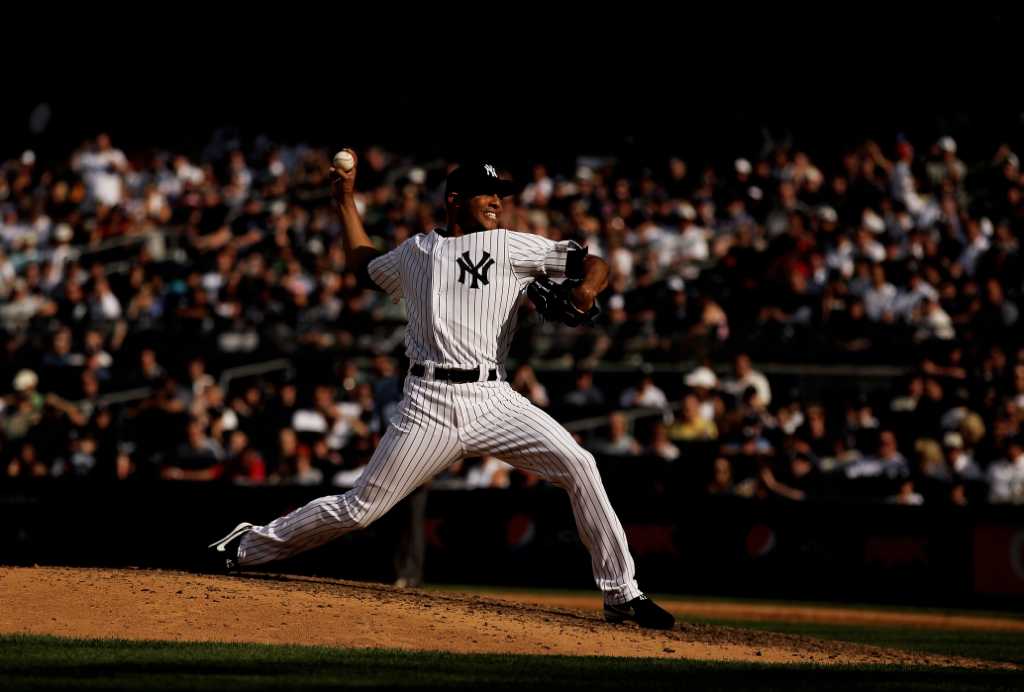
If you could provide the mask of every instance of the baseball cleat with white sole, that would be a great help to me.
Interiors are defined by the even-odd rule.
[[[238,561],[238,551],[242,537],[252,529],[253,524],[242,522],[224,537],[208,546],[208,550],[212,558],[213,564],[222,571],[231,572],[241,570]]]

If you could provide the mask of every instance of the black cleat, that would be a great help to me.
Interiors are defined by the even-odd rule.
[[[218,571],[233,572],[239,571],[241,568],[238,562],[238,551],[242,537],[252,529],[252,524],[243,522],[238,525],[222,539],[208,546],[208,550],[213,565]]]
[[[666,630],[672,629],[675,623],[674,616],[657,605],[645,595],[640,596],[626,603],[617,605],[605,604],[604,609],[605,620],[610,623],[618,624],[627,621],[634,621],[641,627]]]

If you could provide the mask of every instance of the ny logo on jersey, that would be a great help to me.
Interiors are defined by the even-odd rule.
[[[493,165],[489,164],[485,164],[484,167],[485,171],[488,175],[492,177],[497,178],[498,176],[495,169]]]
[[[488,273],[491,267],[495,264],[495,260],[491,258],[488,252],[484,251],[482,257],[479,262],[474,265],[471,259],[468,251],[465,251],[457,261],[459,268],[459,283],[464,284],[468,273],[472,278],[470,288],[475,289],[479,289],[478,281],[485,285],[489,285]]]

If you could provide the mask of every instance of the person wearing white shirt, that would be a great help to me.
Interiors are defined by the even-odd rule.
[[[698,408],[700,416],[704,421],[714,423],[716,415],[715,398],[712,392],[719,387],[718,378],[712,370],[705,366],[699,366],[688,374],[684,379],[684,384],[693,390],[699,402]]]
[[[872,269],[871,285],[864,294],[865,311],[869,319],[873,321],[881,321],[888,314],[892,314],[896,302],[897,294],[896,288],[886,280],[885,270],[880,264],[876,264]]]
[[[965,232],[967,243],[957,262],[968,276],[973,276],[978,260],[990,248],[990,241],[983,233],[978,222],[972,219],[965,224]]]
[[[772,395],[770,385],[767,378],[760,372],[753,369],[749,355],[742,352],[736,355],[734,362],[734,378],[723,382],[723,389],[738,399],[748,387],[754,387],[761,401],[765,407],[770,406]]]
[[[844,234],[838,237],[836,243],[835,247],[828,251],[826,255],[826,264],[828,268],[839,272],[844,278],[849,279],[854,275],[854,267],[855,247],[849,237]]]
[[[660,458],[666,461],[673,461],[680,457],[680,449],[669,439],[667,428],[664,424],[659,423],[655,426],[651,443],[647,449],[647,454]]]
[[[95,284],[91,308],[96,319],[111,321],[119,319],[122,314],[122,310],[120,302],[111,289],[105,277],[97,280]]]
[[[660,408],[668,408],[668,399],[662,390],[654,384],[653,379],[648,375],[644,375],[638,387],[626,389],[620,400],[620,406],[624,408],[637,407]]]
[[[914,158],[913,146],[908,141],[900,141],[897,146],[898,160],[892,168],[891,179],[891,191],[893,198],[903,203],[907,210],[916,216],[924,210],[925,200],[917,193],[916,184],[911,168]]]
[[[554,191],[554,183],[548,175],[545,167],[541,164],[538,164],[533,167],[533,178],[532,182],[526,185],[520,196],[523,203],[527,205],[537,205],[546,206],[547,202],[551,197]]]
[[[918,315],[915,319],[916,330],[914,336],[916,341],[925,341],[933,339],[950,340],[956,336],[952,320],[946,311],[942,308],[937,299],[926,297],[923,301]]]
[[[885,246],[874,238],[871,230],[862,226],[857,232],[856,239],[856,250],[858,255],[876,263],[885,261],[887,256]]]
[[[479,464],[473,466],[467,471],[465,481],[466,487],[470,489],[479,488],[508,488],[511,481],[510,475],[514,467],[491,455],[485,455]]]
[[[1011,442],[1008,446],[1006,458],[991,464],[988,470],[989,498],[989,503],[1003,503],[1024,504],[1024,442],[1018,439]]]
[[[655,247],[658,264],[663,268],[677,268],[683,264],[690,262],[702,262],[707,260],[710,255],[710,249],[708,241],[711,234],[708,230],[696,223],[696,212],[690,207],[682,217],[678,233],[667,232],[660,236]]]
[[[244,521],[226,536],[208,547],[225,570],[281,560],[372,524],[422,484],[464,458],[490,455],[547,480],[567,491],[581,537],[591,553],[595,585],[604,593],[604,617],[611,622],[630,620],[645,628],[671,629],[676,619],[640,591],[624,530],[607,497],[594,459],[564,427],[513,389],[507,381],[506,359],[521,307],[533,282],[551,279],[580,280],[571,291],[572,309],[585,315],[608,284],[609,266],[571,241],[555,241],[501,227],[502,199],[514,195],[517,185],[499,176],[494,164],[477,160],[452,169],[445,180],[446,224],[407,238],[388,252],[379,251],[366,233],[355,195],[356,154],[346,149],[353,163],[348,170],[332,168],[332,190],[343,229],[345,265],[365,287],[378,289],[396,303],[404,300],[407,309],[406,350],[410,365],[402,400],[356,486],[345,494],[323,496],[261,527]],[[614,433],[626,432],[623,419],[611,418]],[[620,450],[623,435],[609,442]]]
[[[892,309],[894,314],[908,322],[913,321],[915,312],[926,300],[937,301],[939,296],[935,288],[928,283],[918,274],[914,273],[910,276],[908,290],[899,293],[893,303]]]
[[[625,232],[624,225],[621,219],[613,219],[609,224],[607,260],[615,276],[632,277],[634,266],[634,256],[632,251],[625,246]]]
[[[128,169],[127,159],[122,151],[113,147],[109,137],[106,133],[98,135],[92,148],[77,155],[72,162],[72,168],[82,174],[90,196],[94,201],[107,206],[115,206],[122,201],[124,190],[123,175]]]

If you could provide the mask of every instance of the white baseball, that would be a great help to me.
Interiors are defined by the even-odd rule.
[[[353,155],[349,151],[343,150],[335,154],[333,158],[333,163],[334,167],[342,171],[347,172],[351,170],[355,165],[355,160]]]

